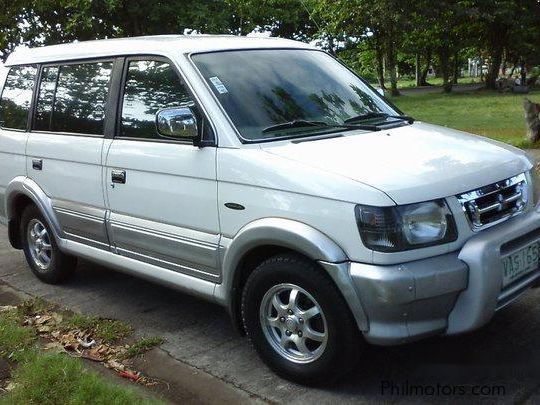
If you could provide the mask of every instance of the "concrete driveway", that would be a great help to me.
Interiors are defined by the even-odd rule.
[[[149,336],[162,336],[167,340],[163,348],[174,358],[215,376],[257,397],[274,402],[313,403],[406,402],[432,401],[479,400],[481,396],[471,394],[472,390],[482,390],[489,402],[534,403],[540,401],[540,290],[531,291],[496,317],[487,327],[475,333],[460,337],[448,338],[437,338],[406,346],[389,348],[369,347],[355,372],[339,384],[328,389],[311,389],[289,383],[275,376],[259,360],[245,339],[235,335],[224,310],[217,306],[165,288],[85,262],[81,263],[74,279],[65,286],[49,286],[38,281],[27,268],[22,253],[11,249],[5,235],[7,230],[0,225],[0,280],[16,288],[81,312],[124,320],[134,326],[139,334]],[[418,398],[417,393],[426,394]]]

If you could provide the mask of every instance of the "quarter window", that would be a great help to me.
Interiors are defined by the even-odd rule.
[[[6,79],[0,103],[0,123],[2,127],[10,129],[25,130],[27,127],[28,116],[30,108],[37,69],[32,66],[20,66],[11,68]]]
[[[156,114],[159,110],[169,107],[194,105],[193,101],[177,74],[170,64],[166,62],[146,60],[148,61],[133,61],[129,62],[123,100],[121,133],[122,137],[150,139],[159,139],[155,124]]]
[[[100,62],[59,66],[45,67],[42,74],[36,111],[36,117],[33,129],[46,131],[76,133],[94,135],[103,135],[108,95],[113,64],[109,62]]]
[[[56,88],[56,84],[58,79],[59,67],[45,67],[42,69],[38,100],[35,113],[34,129],[37,130],[49,131],[51,127],[53,107]]]

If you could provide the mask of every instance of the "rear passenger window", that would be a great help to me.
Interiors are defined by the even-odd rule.
[[[27,126],[28,115],[30,108],[37,69],[32,66],[20,66],[11,68],[6,79],[0,103],[0,123],[2,127],[9,129],[25,130]]]
[[[103,135],[107,101],[112,71],[113,62],[100,62],[98,63],[91,63],[44,67],[42,75],[36,109],[36,118],[34,122],[34,129],[46,131],[74,133],[94,135]]]
[[[128,66],[128,70],[124,93],[122,112],[121,136],[133,138],[160,139],[155,126],[156,113],[163,108],[183,106],[194,104],[188,92],[176,72],[169,63],[158,61],[131,61]]]

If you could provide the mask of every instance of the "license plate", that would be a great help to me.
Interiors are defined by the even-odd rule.
[[[540,242],[536,242],[525,247],[514,253],[503,258],[503,287],[507,286],[523,276],[539,268],[540,248]]]

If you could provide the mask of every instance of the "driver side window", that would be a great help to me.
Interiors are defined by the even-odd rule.
[[[129,62],[123,98],[120,136],[125,138],[148,139],[162,139],[157,132],[155,123],[157,111],[169,107],[194,105],[193,101],[173,67],[168,62],[153,60],[137,60]]]

